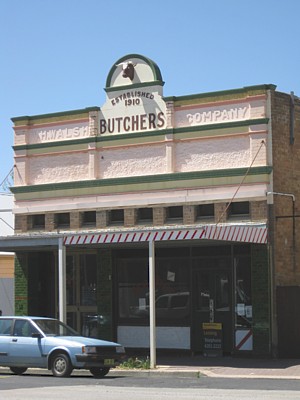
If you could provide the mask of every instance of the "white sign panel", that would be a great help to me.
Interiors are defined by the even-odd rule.
[[[157,130],[162,129],[166,127],[166,108],[165,103],[162,99],[161,95],[156,91],[149,88],[141,89],[135,90],[129,90],[110,93],[105,105],[101,108],[99,126],[99,131],[100,135],[107,134],[119,134]]]

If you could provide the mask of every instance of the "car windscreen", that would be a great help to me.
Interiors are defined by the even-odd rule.
[[[78,332],[77,332],[72,328],[61,322],[61,321],[49,319],[34,319],[34,321],[43,332],[46,336],[80,336]]]

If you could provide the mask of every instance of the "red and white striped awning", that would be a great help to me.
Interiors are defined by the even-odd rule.
[[[68,246],[71,245],[109,244],[118,243],[128,243],[143,242],[158,241],[191,240],[198,240],[203,239],[221,241],[266,244],[267,242],[267,229],[265,225],[256,226],[250,225],[232,225],[228,226],[208,225],[208,226],[196,228],[171,229],[131,231],[120,232],[107,232],[99,233],[75,234],[64,237],[64,244]]]

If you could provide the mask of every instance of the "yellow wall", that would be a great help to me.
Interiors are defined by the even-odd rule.
[[[10,254],[4,255],[5,254],[0,254],[0,278],[13,278],[14,276],[14,254]]]

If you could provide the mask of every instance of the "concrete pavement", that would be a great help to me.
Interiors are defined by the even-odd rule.
[[[257,378],[280,379],[300,379],[300,359],[259,359],[245,358],[223,357],[210,357],[196,356],[180,357],[173,356],[171,357],[159,357],[157,360],[157,365],[155,369],[148,370],[142,369],[122,369],[118,368],[110,370],[110,374],[121,375],[146,374],[172,374],[180,376],[203,376],[225,378]],[[51,371],[34,369],[28,369],[27,373],[47,373],[51,374]],[[72,375],[91,374],[86,370],[78,371],[74,370]],[[0,373],[9,373],[9,368],[0,367]]]
[[[157,367],[155,371],[168,373],[195,373],[201,375],[212,377],[235,378],[261,378],[284,379],[300,379],[300,359],[259,359],[245,358],[223,357],[211,357],[195,356],[193,357],[180,357],[158,358],[157,363]]]

